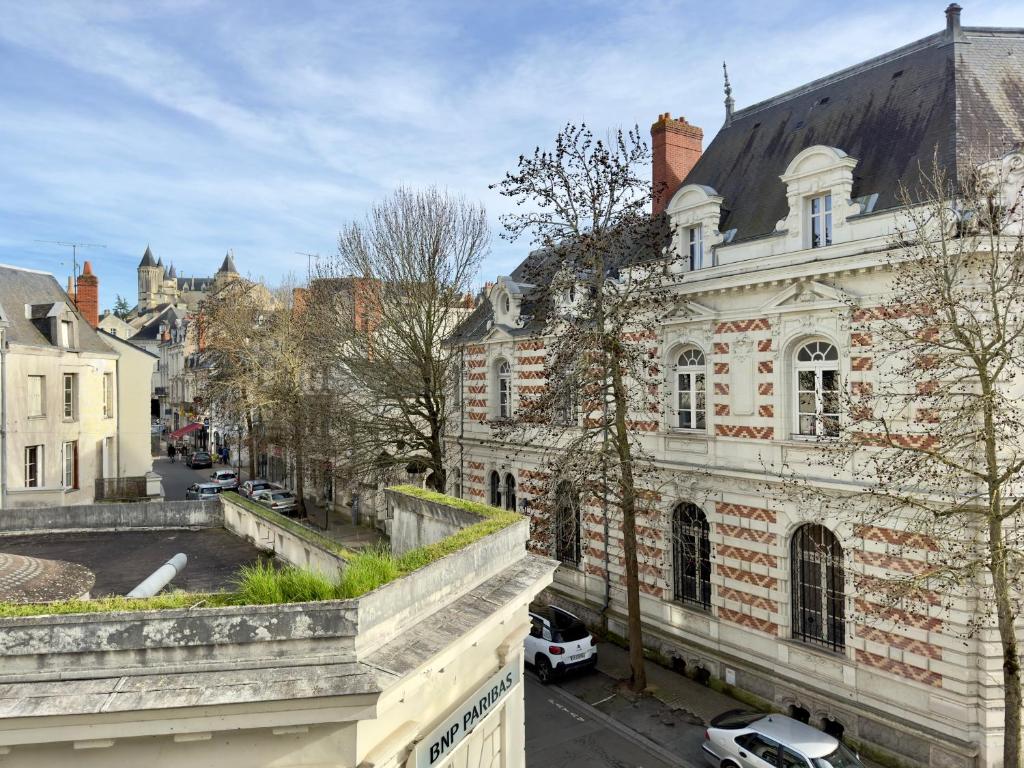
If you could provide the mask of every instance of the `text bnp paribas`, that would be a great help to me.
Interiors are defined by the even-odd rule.
[[[492,712],[496,710],[507,695],[520,680],[520,662],[516,660],[498,671],[470,697],[460,704],[439,726],[416,746],[416,768],[431,768],[443,762],[469,733]]]

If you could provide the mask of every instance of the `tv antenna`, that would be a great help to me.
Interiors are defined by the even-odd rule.
[[[294,252],[298,255],[303,255],[307,256],[307,277],[311,272],[311,264],[313,259],[319,261],[320,257],[320,253]]]
[[[48,244],[52,244],[65,247],[71,247],[73,254],[73,270],[75,293],[77,299],[78,285],[78,273],[77,250],[80,248],[106,248],[105,244],[83,243],[56,241],[36,240],[33,242]]]

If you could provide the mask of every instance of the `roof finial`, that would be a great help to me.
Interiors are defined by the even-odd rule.
[[[732,96],[732,91],[727,70],[726,62],[723,59],[723,65],[725,102],[726,113],[725,126],[730,126],[732,119],[734,107],[734,100]]]

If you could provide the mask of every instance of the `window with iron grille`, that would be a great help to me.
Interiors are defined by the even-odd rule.
[[[491,506],[502,507],[502,498],[501,479],[498,471],[491,471],[489,478],[490,493],[489,496],[489,502]]]
[[[508,510],[515,511],[516,507],[516,481],[513,473],[507,473],[505,476],[504,504],[504,508]]]
[[[835,536],[822,525],[809,524],[796,529],[791,544],[792,596],[793,616],[793,635],[796,639],[841,651],[845,645],[845,613],[844,574],[842,550]]]
[[[800,436],[833,437],[839,435],[839,411],[840,405],[838,351],[834,345],[825,341],[812,341],[800,347],[796,355],[795,365],[796,431]]]
[[[697,505],[690,503],[681,503],[674,508],[672,515],[673,557],[673,595],[676,600],[697,604],[704,607],[709,607],[711,602],[709,525],[704,513]]]
[[[574,565],[578,565],[580,561],[580,507],[579,496],[568,481],[564,481],[556,487],[554,516],[555,528],[555,557],[561,562]]]

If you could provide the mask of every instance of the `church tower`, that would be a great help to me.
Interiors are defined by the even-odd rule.
[[[138,286],[139,290],[138,303],[140,311],[145,311],[159,304],[163,278],[163,266],[155,259],[148,245],[137,269],[138,275]]]

